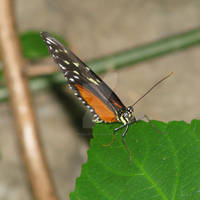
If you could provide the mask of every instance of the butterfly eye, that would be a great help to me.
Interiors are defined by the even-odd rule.
[[[129,108],[128,106],[128,110],[131,114],[133,112],[133,108],[130,106]]]

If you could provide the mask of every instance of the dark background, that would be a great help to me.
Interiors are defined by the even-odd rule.
[[[176,0],[152,0],[146,1],[140,0],[114,0],[106,1],[84,0],[37,0],[33,1],[19,0],[15,0],[15,6],[17,25],[19,32],[30,30],[43,30],[53,32],[64,37],[69,42],[80,58],[84,60],[90,59],[139,45],[182,32],[199,27],[200,11],[200,1],[196,0],[184,0],[180,1]],[[147,90],[156,81],[171,71],[175,72],[174,76],[169,79],[141,101],[135,108],[136,116],[140,116],[145,113],[152,119],[167,121],[176,120],[185,120],[188,122],[195,117],[199,119],[200,109],[199,103],[200,95],[200,46],[191,48],[138,64],[133,67],[127,68],[117,71],[112,71],[107,73],[102,76],[114,89],[124,103],[127,105],[131,104]],[[75,178],[80,175],[81,163],[87,160],[86,152],[88,145],[87,141],[80,137],[80,133],[71,123],[71,116],[63,107],[51,90],[41,92],[33,97],[35,107],[40,128],[41,138],[44,145],[45,151],[58,193],[61,199],[68,199],[69,192],[74,190]],[[0,200],[28,200],[32,199],[26,176],[18,147],[15,128],[9,102],[0,103],[0,150],[2,153],[2,158],[0,162]]]

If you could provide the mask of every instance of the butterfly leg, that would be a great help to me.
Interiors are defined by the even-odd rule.
[[[106,144],[103,144],[103,146],[111,146],[109,145],[113,144],[114,141],[116,137],[116,132],[122,128],[126,127],[126,128],[123,134],[122,135],[122,142],[125,148],[129,155],[130,161],[131,163],[132,161],[132,155],[130,150],[126,142],[125,137],[128,131],[129,124],[124,124],[126,125],[123,125],[114,129],[113,137],[110,143]]]
[[[163,132],[162,132],[153,125],[149,117],[145,114],[144,115],[137,119],[136,122],[141,121],[144,119],[148,120],[147,121],[151,126],[157,133],[163,134]]]
[[[123,134],[122,135],[122,141],[125,148],[129,155],[130,162],[132,162],[132,155],[130,150],[126,142],[125,137],[128,131],[128,129],[129,125],[128,127],[129,123],[128,125],[127,123],[126,128]]]
[[[145,114],[141,116],[136,120],[136,122],[141,121],[144,119],[148,120],[146,121],[150,123],[151,123],[150,118]]]
[[[108,146],[112,145],[115,140],[116,136],[116,132],[120,129],[126,126],[127,125],[123,125],[114,129],[113,136],[111,142],[107,144],[103,144],[103,146]]]

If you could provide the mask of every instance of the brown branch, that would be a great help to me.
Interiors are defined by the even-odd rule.
[[[29,77],[34,77],[44,75],[48,75],[54,73],[58,71],[58,67],[57,66],[52,64],[53,65],[47,64],[39,64],[35,65],[30,65],[24,68],[24,70],[25,74]]]
[[[15,119],[18,136],[25,164],[30,181],[33,191],[35,199],[40,200],[57,200],[56,195],[50,179],[48,170],[45,162],[41,145],[39,141],[38,133],[38,129],[31,100],[30,92],[28,86],[28,81],[26,77],[23,72],[22,68],[24,64],[21,53],[19,44],[19,40],[16,33],[13,12],[13,0],[1,0],[0,13],[0,43],[1,53],[7,85],[9,90],[10,98]]]

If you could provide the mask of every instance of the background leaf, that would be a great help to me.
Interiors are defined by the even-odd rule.
[[[108,144],[112,138],[112,130],[120,124],[97,124],[94,129],[94,138],[91,142],[91,148],[88,152],[88,162],[83,165],[81,175],[77,180],[75,192],[71,193],[71,200],[88,200],[92,199],[105,200],[190,200],[200,200],[200,121],[194,120],[189,124],[182,121],[178,122],[174,121],[167,124],[162,122],[154,121],[155,126],[166,134],[158,134],[147,122],[140,122],[130,126],[126,139],[128,145],[134,157],[131,165],[128,154],[122,144],[121,139],[121,134],[123,130],[119,133],[115,142],[110,147],[103,147],[102,144]]]
[[[22,47],[22,51],[25,58],[33,60],[33,59],[37,59],[49,56],[48,48],[47,47],[43,41],[40,35],[40,31],[29,31],[25,32],[20,35],[20,39]],[[59,35],[52,34],[53,36],[54,37],[60,41],[63,44],[67,46],[66,42],[65,41],[62,37],[58,36]]]

